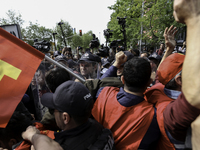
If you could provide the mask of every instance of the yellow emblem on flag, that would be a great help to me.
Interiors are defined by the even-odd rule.
[[[17,80],[17,79],[19,76],[22,70],[19,69],[6,62],[2,60],[0,60],[0,81],[1,81],[4,75],[5,75],[15,80]]]

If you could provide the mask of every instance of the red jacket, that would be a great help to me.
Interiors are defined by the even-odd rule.
[[[101,92],[96,101],[92,110],[92,114],[96,120],[106,128],[110,129],[112,131],[115,142],[116,149],[121,150],[137,150],[152,121],[154,113],[154,109],[153,105],[148,103],[149,102],[143,101],[136,105],[129,107],[125,107],[120,104],[117,100],[117,93],[119,92],[119,88],[113,87],[105,87]]]
[[[164,92],[164,85],[160,83],[157,83],[146,91],[145,95],[148,102],[155,104],[155,106],[157,109],[157,120],[161,133],[161,137],[158,143],[157,149],[160,150],[175,150],[175,148],[173,144],[170,141],[165,131],[164,124],[163,112],[167,106],[173,99],[169,98]]]

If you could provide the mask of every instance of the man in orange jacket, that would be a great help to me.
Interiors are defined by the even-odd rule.
[[[112,67],[117,68],[125,63],[123,71],[123,75],[121,76],[121,80],[125,87],[118,88],[114,87],[108,87],[100,88],[97,93],[97,99],[92,110],[92,114],[96,120],[104,126],[112,131],[116,146],[116,149],[123,150],[128,150],[147,149],[152,148],[152,143],[156,142],[160,135],[160,133],[156,119],[156,110],[153,105],[144,100],[143,94],[146,89],[149,85],[151,81],[150,78],[151,72],[151,68],[150,64],[146,59],[137,57],[133,58],[126,62],[127,56],[121,51],[116,54],[116,60]]]
[[[200,54],[199,49],[200,44],[195,40],[199,40],[199,35],[200,31],[198,25],[195,24],[199,19],[199,8],[199,0],[195,1],[174,0],[174,14],[176,21],[188,24],[187,39],[188,50],[186,56],[177,53],[171,54],[173,50],[175,45],[172,43],[175,43],[174,36],[175,30],[171,28],[164,31],[168,34],[167,37],[164,33],[165,38],[165,42],[167,46],[167,50],[163,58],[164,58],[158,69],[157,73],[159,82],[150,88],[145,94],[147,98],[148,102],[155,104],[157,111],[157,118],[159,126],[161,133],[161,137],[159,141],[157,149],[168,150],[182,150],[187,148],[185,142],[186,136],[188,132],[188,129],[193,121],[198,117],[200,113],[199,90],[199,80],[194,80],[199,78],[199,58]]]

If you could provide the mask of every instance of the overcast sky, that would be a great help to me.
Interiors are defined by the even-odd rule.
[[[107,23],[109,22],[112,11],[106,7],[113,5],[117,0],[57,0],[53,1],[45,0],[32,0],[34,1],[26,0],[9,0],[7,1],[1,1],[0,18],[5,17],[8,10],[15,10],[16,13],[20,13],[22,15],[22,19],[25,20],[24,26],[28,26],[29,20],[36,24],[36,22],[42,26],[53,29],[56,25],[61,19],[68,22],[73,28],[77,28],[76,29],[77,34],[80,28],[84,34],[90,30],[92,30],[94,34],[98,37],[101,43],[105,43],[105,39],[103,35],[103,30],[107,29]]]

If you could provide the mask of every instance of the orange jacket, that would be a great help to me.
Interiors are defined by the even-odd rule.
[[[117,93],[119,92],[119,88],[113,87],[105,87],[101,92],[96,101],[92,110],[92,114],[96,120],[106,128],[110,129],[112,131],[115,142],[116,149],[121,150],[137,150],[152,121],[154,113],[154,110],[153,105],[148,103],[149,102],[144,101],[136,105],[129,107],[125,107],[120,104],[117,100]]]
[[[157,83],[146,91],[145,95],[148,102],[155,104],[155,106],[157,109],[157,120],[161,133],[161,138],[159,140],[157,148],[159,150],[175,150],[173,143],[171,143],[165,131],[164,124],[163,112],[167,106],[173,99],[169,98],[164,92],[164,85],[160,83]]]
[[[47,130],[43,130],[43,125],[41,123],[37,122],[34,123],[34,124],[36,128],[40,130],[40,133],[46,135],[52,139],[55,139],[54,135],[54,131]],[[17,148],[14,149],[17,150],[30,150],[32,144],[31,143],[27,141],[23,141]]]

